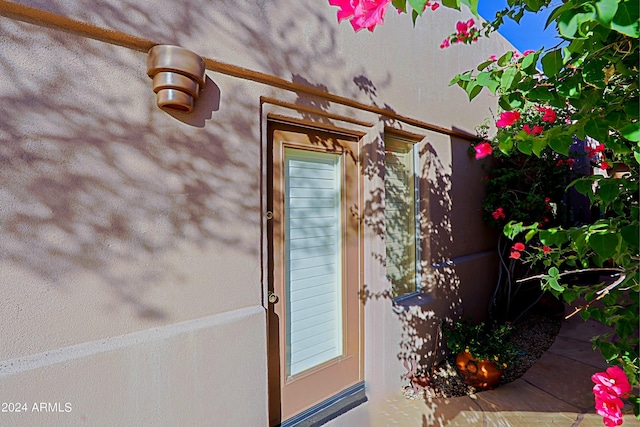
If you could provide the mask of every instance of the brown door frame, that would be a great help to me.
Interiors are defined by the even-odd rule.
[[[347,136],[327,131],[288,125],[280,123],[268,122],[267,129],[267,208],[271,217],[267,223],[268,273],[268,294],[273,293],[275,289],[274,282],[283,280],[277,258],[274,254],[282,254],[284,220],[278,207],[282,204],[284,195],[277,192],[283,186],[276,181],[276,194],[274,194],[274,180],[281,178],[284,147],[341,154],[343,158],[343,185],[353,187],[351,198],[355,198],[355,205],[349,205],[352,199],[343,204],[343,222],[349,226],[343,226],[343,267],[347,260],[356,260],[351,273],[358,282],[354,288],[352,281],[346,281],[343,275],[343,291],[355,292],[356,304],[345,304],[345,320],[356,325],[355,343],[345,343],[346,357],[331,361],[293,378],[300,384],[304,384],[306,377],[322,377],[328,366],[339,365],[346,367],[345,360],[353,358],[356,374],[351,381],[344,382],[344,389],[363,380],[364,371],[363,362],[363,309],[359,294],[362,286],[362,259],[361,198],[362,180],[359,161],[359,137],[351,134]],[[340,391],[327,387],[323,390],[318,389],[318,395],[325,393],[318,400],[309,405],[304,405],[294,413],[283,412],[283,396],[281,392],[283,385],[294,389],[293,396],[297,395],[307,387],[288,384],[284,374],[283,346],[284,332],[280,321],[279,304],[284,304],[285,295],[278,295],[280,301],[276,304],[268,304],[269,414],[271,425],[277,425],[282,421]],[[287,142],[274,142],[276,131],[287,136]],[[337,375],[344,378],[345,371]],[[278,203],[274,203],[274,198],[279,198]],[[348,166],[353,168],[348,174]]]

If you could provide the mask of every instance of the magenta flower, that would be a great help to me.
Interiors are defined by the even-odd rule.
[[[520,119],[520,113],[516,111],[506,111],[501,113],[499,120],[495,123],[498,128],[504,128],[512,125]]]
[[[617,397],[605,393],[595,396],[595,409],[598,414],[603,417],[604,426],[620,426],[623,422],[622,413],[623,401]]]
[[[492,214],[493,218],[496,220],[503,219],[506,217],[503,211],[503,209],[502,207],[498,207]]]
[[[545,107],[536,107],[537,110],[543,114],[542,120],[549,123],[554,123],[557,119],[557,115],[555,111],[553,109]]]
[[[436,2],[427,1],[424,6],[423,11],[429,8],[433,11],[437,10],[439,8],[440,4]]]
[[[498,59],[496,55],[491,55],[489,59],[491,61],[497,61]]]
[[[492,154],[492,148],[490,144],[486,142],[484,142],[479,144],[474,147],[475,153],[475,157],[476,159],[480,159],[488,156]]]
[[[527,134],[532,135],[530,134],[536,135],[540,135],[544,129],[543,127],[539,125],[534,125],[532,129],[528,124],[523,125],[523,129]]]
[[[442,49],[446,48],[450,46],[450,42],[449,39],[444,39],[441,44],[440,47]]]
[[[620,366],[612,366],[607,368],[605,372],[598,372],[592,375],[591,379],[596,385],[600,384],[606,388],[609,392],[611,394],[618,397],[627,397],[632,388],[626,375]]]
[[[337,14],[338,22],[348,18],[355,32],[357,32],[365,28],[372,32],[376,26],[383,23],[384,16],[391,0],[329,0],[329,5],[341,7]]]
[[[535,53],[535,50],[527,50],[523,52],[523,57],[525,57],[530,54]]]

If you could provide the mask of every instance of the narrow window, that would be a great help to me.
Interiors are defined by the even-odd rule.
[[[392,285],[392,298],[399,298],[419,291],[418,245],[417,222],[417,188],[416,184],[414,143],[394,137],[385,138],[385,211],[386,233],[386,274]]]

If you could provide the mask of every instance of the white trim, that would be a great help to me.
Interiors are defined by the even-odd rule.
[[[43,368],[73,360],[80,359],[129,347],[170,339],[177,336],[236,322],[254,316],[264,316],[265,312],[263,306],[257,305],[193,320],[185,321],[161,327],[136,332],[121,336],[92,341],[44,352],[6,360],[0,362],[0,378],[14,375],[28,371]]]

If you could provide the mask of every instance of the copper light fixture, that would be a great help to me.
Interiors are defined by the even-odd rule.
[[[188,50],[177,46],[169,45],[156,45],[149,50],[147,60],[147,75],[153,79],[153,89],[157,96],[157,104],[161,109],[179,111],[190,113],[193,109],[194,103],[205,83],[205,66],[203,58]]]

